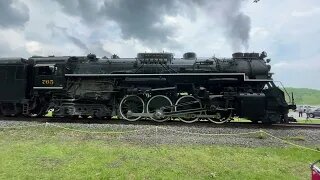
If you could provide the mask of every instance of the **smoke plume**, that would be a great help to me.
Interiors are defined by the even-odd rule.
[[[198,0],[197,3],[204,7],[204,8],[210,17],[220,25],[224,30],[226,38],[228,39],[233,50],[234,51],[240,51],[244,49],[248,49],[249,45],[249,37],[251,26],[251,22],[250,17],[241,12],[241,6],[244,0],[220,0],[208,1],[204,0],[200,1]]]
[[[62,27],[58,26],[53,23],[49,23],[48,25],[47,23],[47,28],[50,29],[53,35],[53,36],[57,36],[64,37],[71,42],[76,46],[81,49],[86,53],[94,53],[99,56],[111,56],[111,53],[103,49],[103,46],[101,42],[86,43],[81,40],[81,39],[76,37],[70,33],[69,33],[67,28]]]

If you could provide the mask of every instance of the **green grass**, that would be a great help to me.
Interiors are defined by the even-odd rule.
[[[210,145],[149,145],[119,142],[116,137],[101,135],[84,134],[67,131],[51,127],[34,127],[25,129],[0,130],[0,179],[109,179],[219,179],[308,179],[310,174],[309,163],[319,159],[320,153],[294,148],[277,148],[269,147],[251,148]]]
[[[268,135],[264,133],[261,132],[261,133],[251,135],[251,137],[253,137],[259,139],[267,139],[268,137]]]
[[[292,136],[284,139],[287,139],[285,140],[298,141],[305,141],[306,140],[304,136]]]
[[[320,90],[311,89],[305,88],[294,88],[286,87],[287,92],[291,95],[291,92],[293,92],[295,100],[295,103],[299,105],[320,105]],[[287,96],[286,95],[287,101],[289,101]]]
[[[315,119],[311,118],[308,120],[307,120],[304,118],[299,118],[301,119],[297,119],[298,124],[299,123],[312,124],[320,124],[320,119]]]

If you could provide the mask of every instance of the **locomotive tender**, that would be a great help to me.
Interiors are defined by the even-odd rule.
[[[0,58],[0,104],[1,114],[5,116],[19,116],[36,117],[43,116],[52,108],[54,117],[77,117],[88,118],[88,117],[109,119],[115,116],[130,121],[145,119],[161,122],[172,119],[189,123],[201,120],[208,120],[218,124],[230,121],[235,117],[247,118],[253,122],[272,123],[284,123],[289,121],[288,111],[295,108],[293,97],[290,105],[286,102],[284,92],[275,85],[270,70],[269,60],[265,52],[260,53],[234,53],[231,58],[197,58],[196,54],[192,52],[184,53],[183,58],[174,58],[173,53],[139,53],[136,58],[119,58],[116,54],[109,58],[105,57],[97,58],[93,53],[86,56],[38,57],[34,56],[28,59],[18,58]]]

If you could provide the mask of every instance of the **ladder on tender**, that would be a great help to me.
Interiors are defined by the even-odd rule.
[[[29,103],[23,103],[23,108],[22,108],[24,116],[25,115],[29,114]]]

